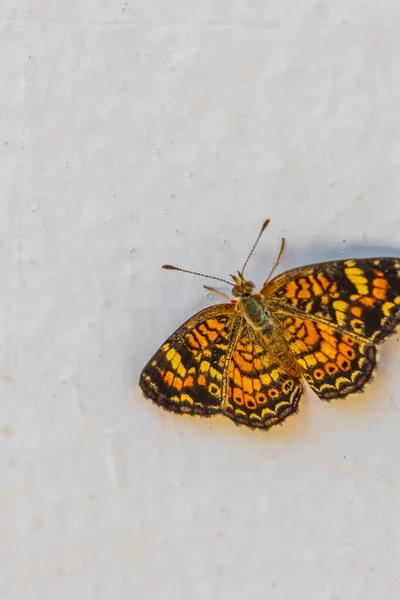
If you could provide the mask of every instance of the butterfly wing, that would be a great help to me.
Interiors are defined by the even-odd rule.
[[[393,332],[400,319],[400,258],[376,258],[366,259],[335,261],[306,266],[285,272],[264,285],[261,292],[266,298],[279,300],[286,306],[316,318],[320,317],[328,322],[339,326],[343,330],[377,343]]]
[[[227,367],[229,347],[240,326],[241,318],[234,305],[225,303],[211,306],[201,311],[188,320],[173,333],[150,360],[141,373],[139,384],[145,396],[170,411],[195,415],[210,416],[221,411],[221,406],[226,386],[223,377]]]
[[[277,341],[275,336],[280,336],[279,332],[273,329],[270,337],[263,338],[260,333],[249,325],[243,320],[241,328],[231,352],[227,373],[228,384],[226,397],[223,402],[222,412],[236,423],[265,430],[278,423],[297,411],[299,402],[302,392],[302,385],[300,379],[300,370],[293,369],[294,357],[284,338],[280,337]],[[283,352],[280,359],[271,348],[275,338],[279,347]]]
[[[273,314],[282,322],[285,337],[289,344],[304,374],[305,379],[321,399],[328,400],[342,397],[361,390],[370,379],[376,365],[376,346],[372,343],[342,331],[338,327],[310,318],[291,315],[284,310],[277,309]]]
[[[300,365],[309,384],[320,397],[327,400],[361,390],[370,379],[376,364],[376,344],[393,333],[400,320],[400,259],[392,258],[365,259],[337,261],[312,265],[292,270],[282,274],[265,284],[261,292],[267,305],[283,326],[284,334]]]
[[[267,429],[296,411],[303,388],[297,373],[289,372],[279,360],[273,358],[261,336],[247,324],[234,304],[219,304],[202,310],[176,330],[166,341],[150,360],[141,373],[139,384],[144,394],[167,410],[193,415],[210,416],[221,412],[237,423],[254,428]],[[292,356],[291,349],[286,347],[287,353]],[[280,343],[286,344],[283,338]]]

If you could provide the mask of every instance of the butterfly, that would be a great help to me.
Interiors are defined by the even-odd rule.
[[[218,414],[226,415],[237,424],[266,430],[297,412],[305,381],[323,401],[340,398],[362,390],[371,379],[377,363],[377,345],[394,332],[400,320],[400,258],[349,259],[312,264],[287,271],[271,278],[284,250],[284,238],[276,261],[261,290],[255,294],[255,284],[244,277],[244,270],[263,232],[270,222],[266,219],[241,271],[231,276],[233,282],[209,276],[232,285],[233,300],[209,286],[204,287],[220,294],[228,301],[205,308],[186,321],[168,338],[143,369],[139,382],[144,395],[167,410],[185,414],[209,417]],[[163,268],[201,274],[164,264]]]

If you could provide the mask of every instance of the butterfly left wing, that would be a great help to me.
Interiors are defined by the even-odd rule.
[[[233,304],[226,303],[211,306],[199,312],[184,323],[171,335],[145,366],[141,374],[139,383],[144,395],[167,410],[193,415],[211,416],[221,411],[221,406],[224,390],[223,375],[226,370],[229,347],[238,330],[241,319]]]
[[[232,349],[227,369],[227,392],[222,405],[222,413],[230,418],[237,424],[265,430],[276,424],[281,422],[290,415],[297,412],[300,398],[303,390],[300,378],[301,374],[291,350],[276,327],[271,327],[270,335],[264,337],[255,329],[243,321],[239,334]]]
[[[141,373],[139,384],[145,395],[167,410],[193,415],[211,416],[220,412],[237,423],[253,428],[267,429],[297,411],[302,389],[299,370],[290,349],[283,338],[278,339],[278,347],[285,347],[283,362],[275,357],[269,344],[274,337],[265,339],[246,323],[234,304],[219,304],[202,310],[176,330],[166,341],[150,360]]]
[[[392,333],[400,320],[400,259],[386,258],[337,261],[306,266],[283,273],[262,287],[264,302],[283,327],[284,334],[300,365],[308,382],[321,399],[327,400],[340,397],[361,390],[370,379],[376,365],[376,344]]]

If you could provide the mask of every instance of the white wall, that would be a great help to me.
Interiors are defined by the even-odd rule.
[[[240,266],[264,218],[273,220],[247,272],[261,286],[284,235],[288,246],[281,268],[341,257],[400,254],[400,51],[400,3],[392,1],[244,0],[31,1],[13,0],[1,4],[0,166],[0,396],[1,492],[0,597],[5,600],[156,600],[161,599],[390,600],[399,598],[400,518],[399,436],[400,432],[400,346],[396,335],[384,345],[377,378],[364,394],[327,405],[308,390],[298,415],[266,434],[236,427],[225,418],[193,419],[170,414],[147,402],[138,391],[137,379],[144,364],[169,333],[194,312],[210,304],[199,278],[160,270],[164,261],[226,277]]]

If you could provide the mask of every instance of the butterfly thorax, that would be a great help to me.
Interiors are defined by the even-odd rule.
[[[255,329],[262,330],[271,328],[272,323],[266,310],[262,304],[259,295],[254,294],[247,297],[239,298],[238,306],[247,322]]]
[[[232,290],[232,295],[239,298],[237,306],[248,323],[254,328],[260,330],[268,329],[272,325],[269,317],[261,301],[261,295],[253,293],[255,287],[254,283],[245,279],[242,273],[238,270],[238,275],[231,275],[235,283]]]

